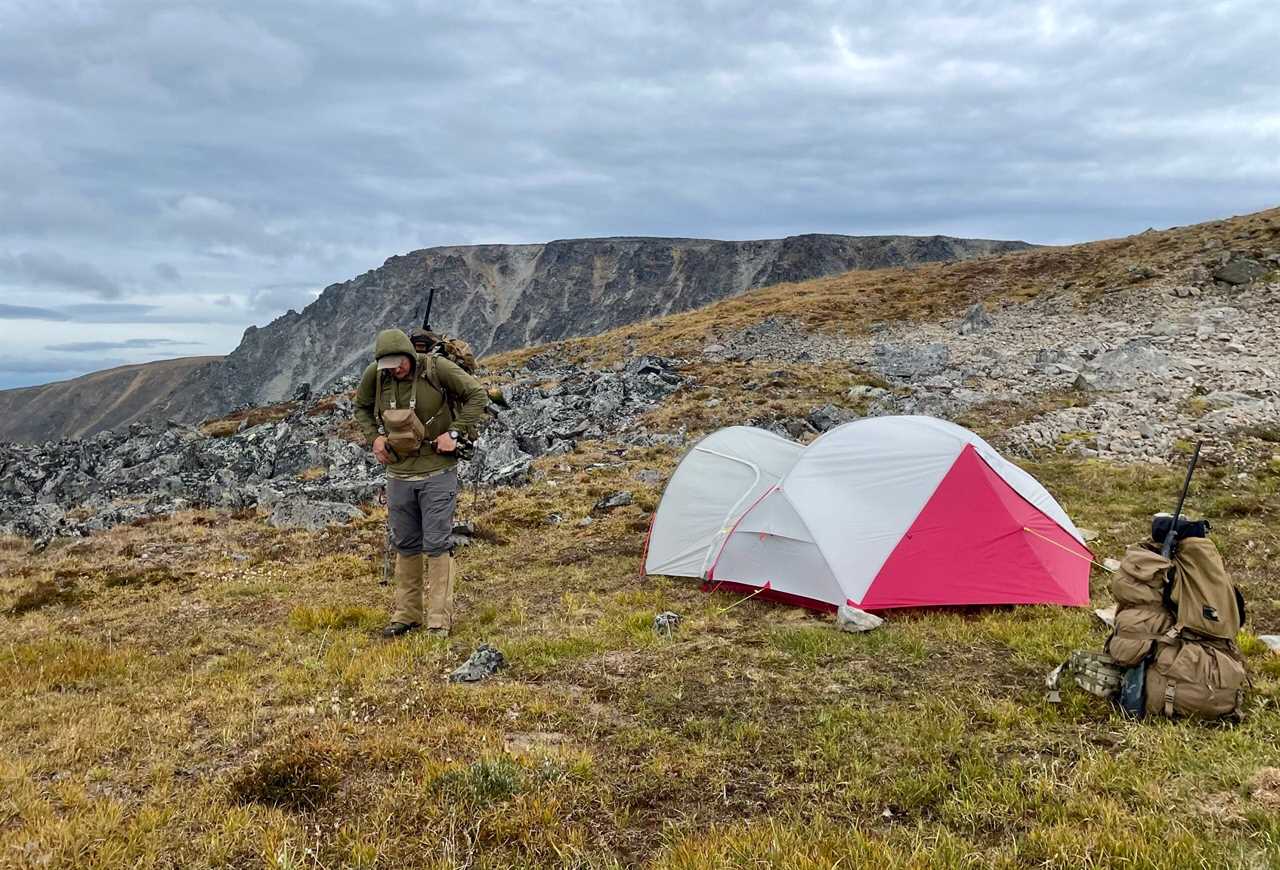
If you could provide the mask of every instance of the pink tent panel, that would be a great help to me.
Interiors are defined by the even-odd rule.
[[[967,445],[876,576],[858,606],[870,610],[941,605],[1014,604],[1042,603],[1075,606],[1087,605],[1090,550],[1019,495]]]

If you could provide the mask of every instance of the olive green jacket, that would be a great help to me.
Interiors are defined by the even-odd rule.
[[[414,477],[455,466],[457,459],[433,452],[432,443],[441,433],[454,430],[475,438],[487,401],[485,390],[477,380],[453,363],[442,357],[416,353],[407,335],[396,328],[379,332],[375,345],[374,362],[365,369],[356,392],[354,417],[370,446],[379,434],[381,412],[391,407],[393,395],[398,408],[407,408],[416,389],[415,413],[427,429],[419,455],[404,458],[385,467],[388,477]],[[375,361],[388,354],[406,354],[414,360],[412,377],[403,381],[395,379],[389,371],[380,371]],[[455,419],[442,392],[432,385],[432,378],[454,396],[458,409]],[[379,378],[382,382],[377,411],[374,404],[379,398]]]

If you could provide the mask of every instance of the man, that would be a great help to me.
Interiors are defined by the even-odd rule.
[[[453,560],[449,542],[458,488],[456,448],[461,437],[474,437],[487,397],[481,384],[459,367],[442,357],[418,354],[407,335],[397,328],[380,331],[374,349],[375,362],[365,370],[355,396],[355,418],[379,463],[386,467],[388,512],[393,546],[397,553],[395,571],[395,608],[389,623],[382,631],[384,637],[396,637],[421,626],[423,619],[423,562],[426,555],[427,627],[431,634],[447,635],[453,624]],[[413,415],[418,419],[412,437],[405,433]],[[405,448],[406,437],[421,446]],[[387,442],[390,433],[400,450]],[[397,430],[388,432],[389,420]]]

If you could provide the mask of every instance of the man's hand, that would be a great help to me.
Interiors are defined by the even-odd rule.
[[[435,449],[437,453],[447,454],[451,453],[457,449],[457,441],[451,437],[450,432],[445,432],[436,438],[434,442]]]
[[[380,464],[385,465],[390,464],[393,460],[387,450],[386,441],[386,437],[381,435],[375,438],[372,447],[372,451],[376,459]]]

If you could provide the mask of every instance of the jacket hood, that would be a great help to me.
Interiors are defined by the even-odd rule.
[[[380,331],[375,341],[374,354],[375,361],[385,356],[393,354],[405,354],[416,360],[416,351],[408,336],[402,330],[393,328]]]

